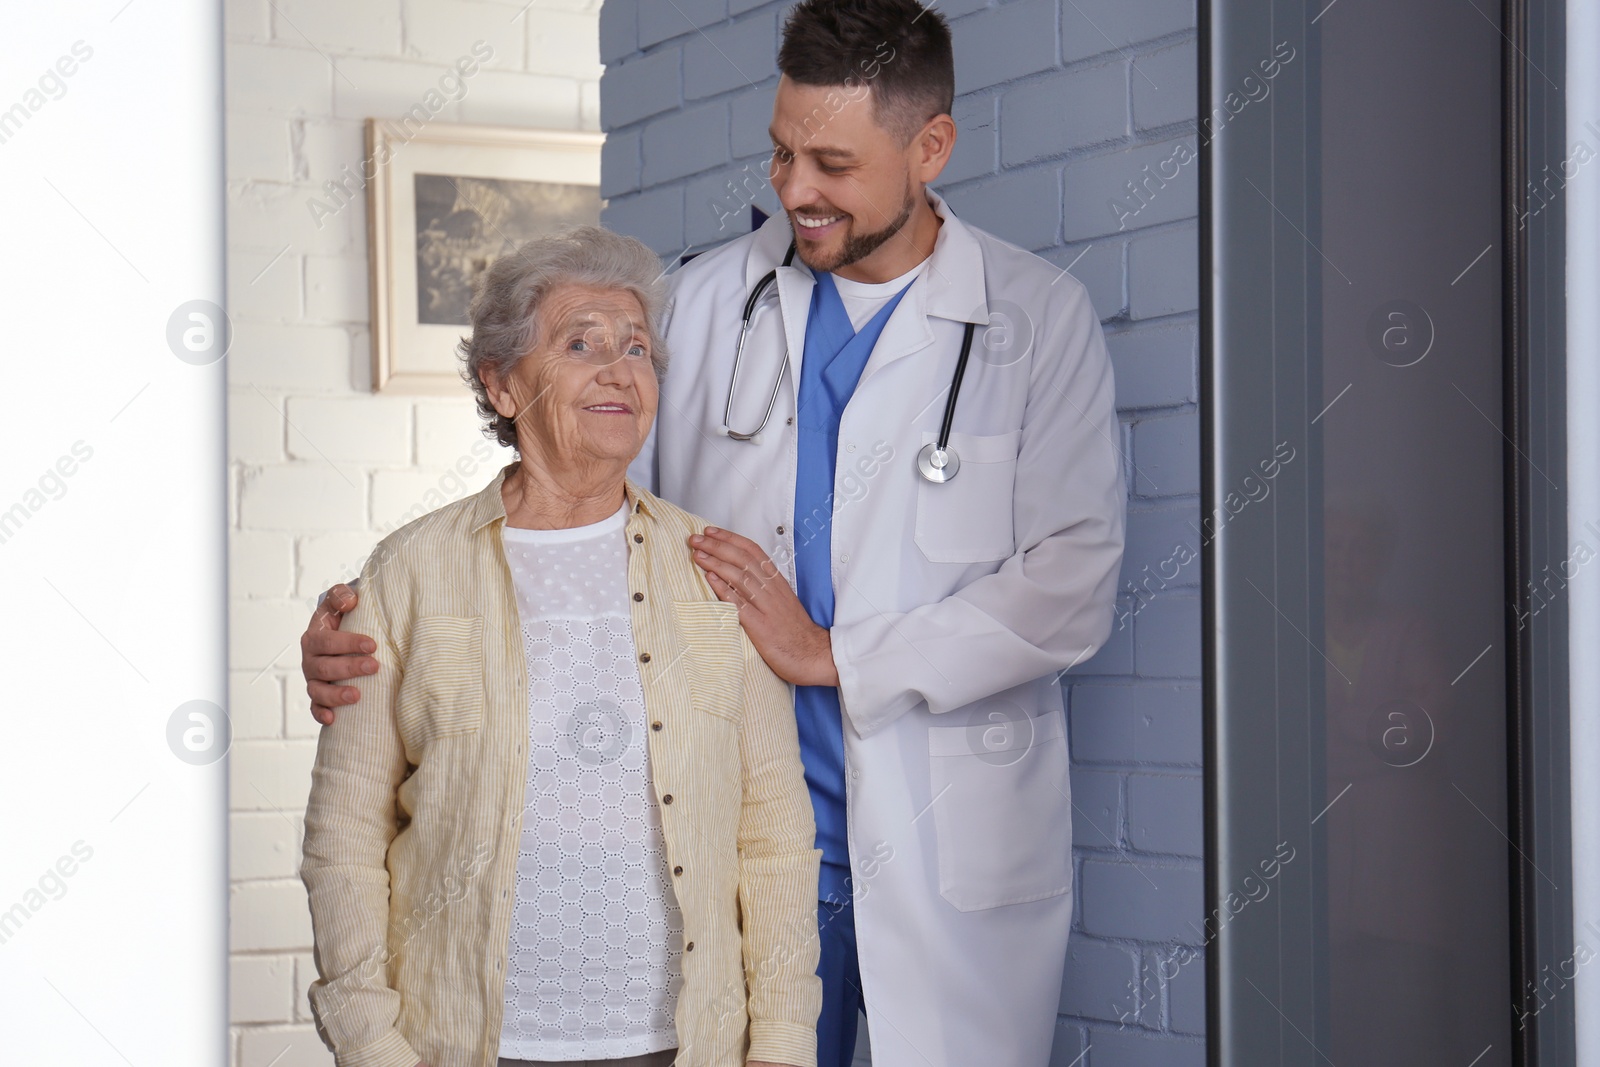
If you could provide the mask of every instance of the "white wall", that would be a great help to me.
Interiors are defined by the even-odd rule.
[[[479,2],[453,0],[229,0],[226,16],[228,295],[236,338],[228,373],[232,630],[229,691],[236,739],[231,757],[231,1009],[234,1063],[242,1067],[332,1064],[312,1025],[305,990],[315,977],[305,893],[296,871],[316,733],[299,675],[298,640],[317,592],[356,572],[376,539],[416,504],[453,499],[480,488],[509,456],[483,439],[465,387],[459,399],[376,396],[370,390],[365,202],[359,199],[316,225],[308,205],[346,168],[360,172],[363,119],[398,117],[439,87],[439,78],[480,39],[495,53],[432,121],[598,130],[598,0]]]
[[[169,745],[168,724],[183,704],[225,701],[223,362],[182,358],[167,340],[169,318],[191,300],[223,300],[220,63],[220,13],[207,0],[169,0],[128,6],[114,2],[8,6],[0,41],[0,196],[7,207],[0,270],[5,387],[0,392],[0,664],[4,665],[5,761],[0,790],[5,826],[0,858],[0,1061],[9,1064],[152,1064],[215,1067],[225,1043],[223,805],[227,777],[220,732],[203,753]]]

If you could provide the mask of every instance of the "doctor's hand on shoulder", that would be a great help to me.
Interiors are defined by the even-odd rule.
[[[758,653],[781,679],[796,685],[838,686],[839,680],[832,653],[830,631],[815,624],[791,586],[764,551],[751,539],[714,527],[707,527],[704,534],[689,537],[694,562],[701,567],[718,599],[737,606],[740,622]]]

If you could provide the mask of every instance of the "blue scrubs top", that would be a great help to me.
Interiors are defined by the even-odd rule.
[[[831,274],[818,271],[811,301],[798,391],[798,459],[793,529],[798,597],[816,624],[831,629],[835,602],[831,563],[831,534],[839,425],[844,411],[883,328],[910,285],[893,296],[857,333],[841,300]],[[800,749],[817,825],[817,846],[823,851],[819,900],[840,903],[850,901],[842,714],[836,687],[796,686],[795,696]]]

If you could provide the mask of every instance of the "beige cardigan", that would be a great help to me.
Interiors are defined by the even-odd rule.
[[[320,979],[309,988],[319,1032],[344,1067],[495,1067],[502,1020],[502,995],[527,772],[528,704],[520,622],[500,534],[505,516],[500,490],[509,466],[482,492],[433,512],[385,537],[363,568],[360,604],[342,626],[376,640],[379,671],[356,681],[362,698],[321,731],[306,818],[302,878],[308,890]],[[819,859],[789,690],[755,653],[731,606],[718,602],[689,556],[686,538],[705,523],[629,483],[626,488],[632,621],[648,718],[647,750],[685,942],[676,1018],[680,1067],[735,1067],[749,1059],[813,1067],[821,995],[815,915]]]

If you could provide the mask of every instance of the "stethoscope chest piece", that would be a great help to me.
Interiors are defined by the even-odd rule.
[[[944,483],[954,478],[960,467],[959,455],[947,445],[943,447],[931,442],[923,447],[918,454],[917,464],[920,475],[929,482]]]

